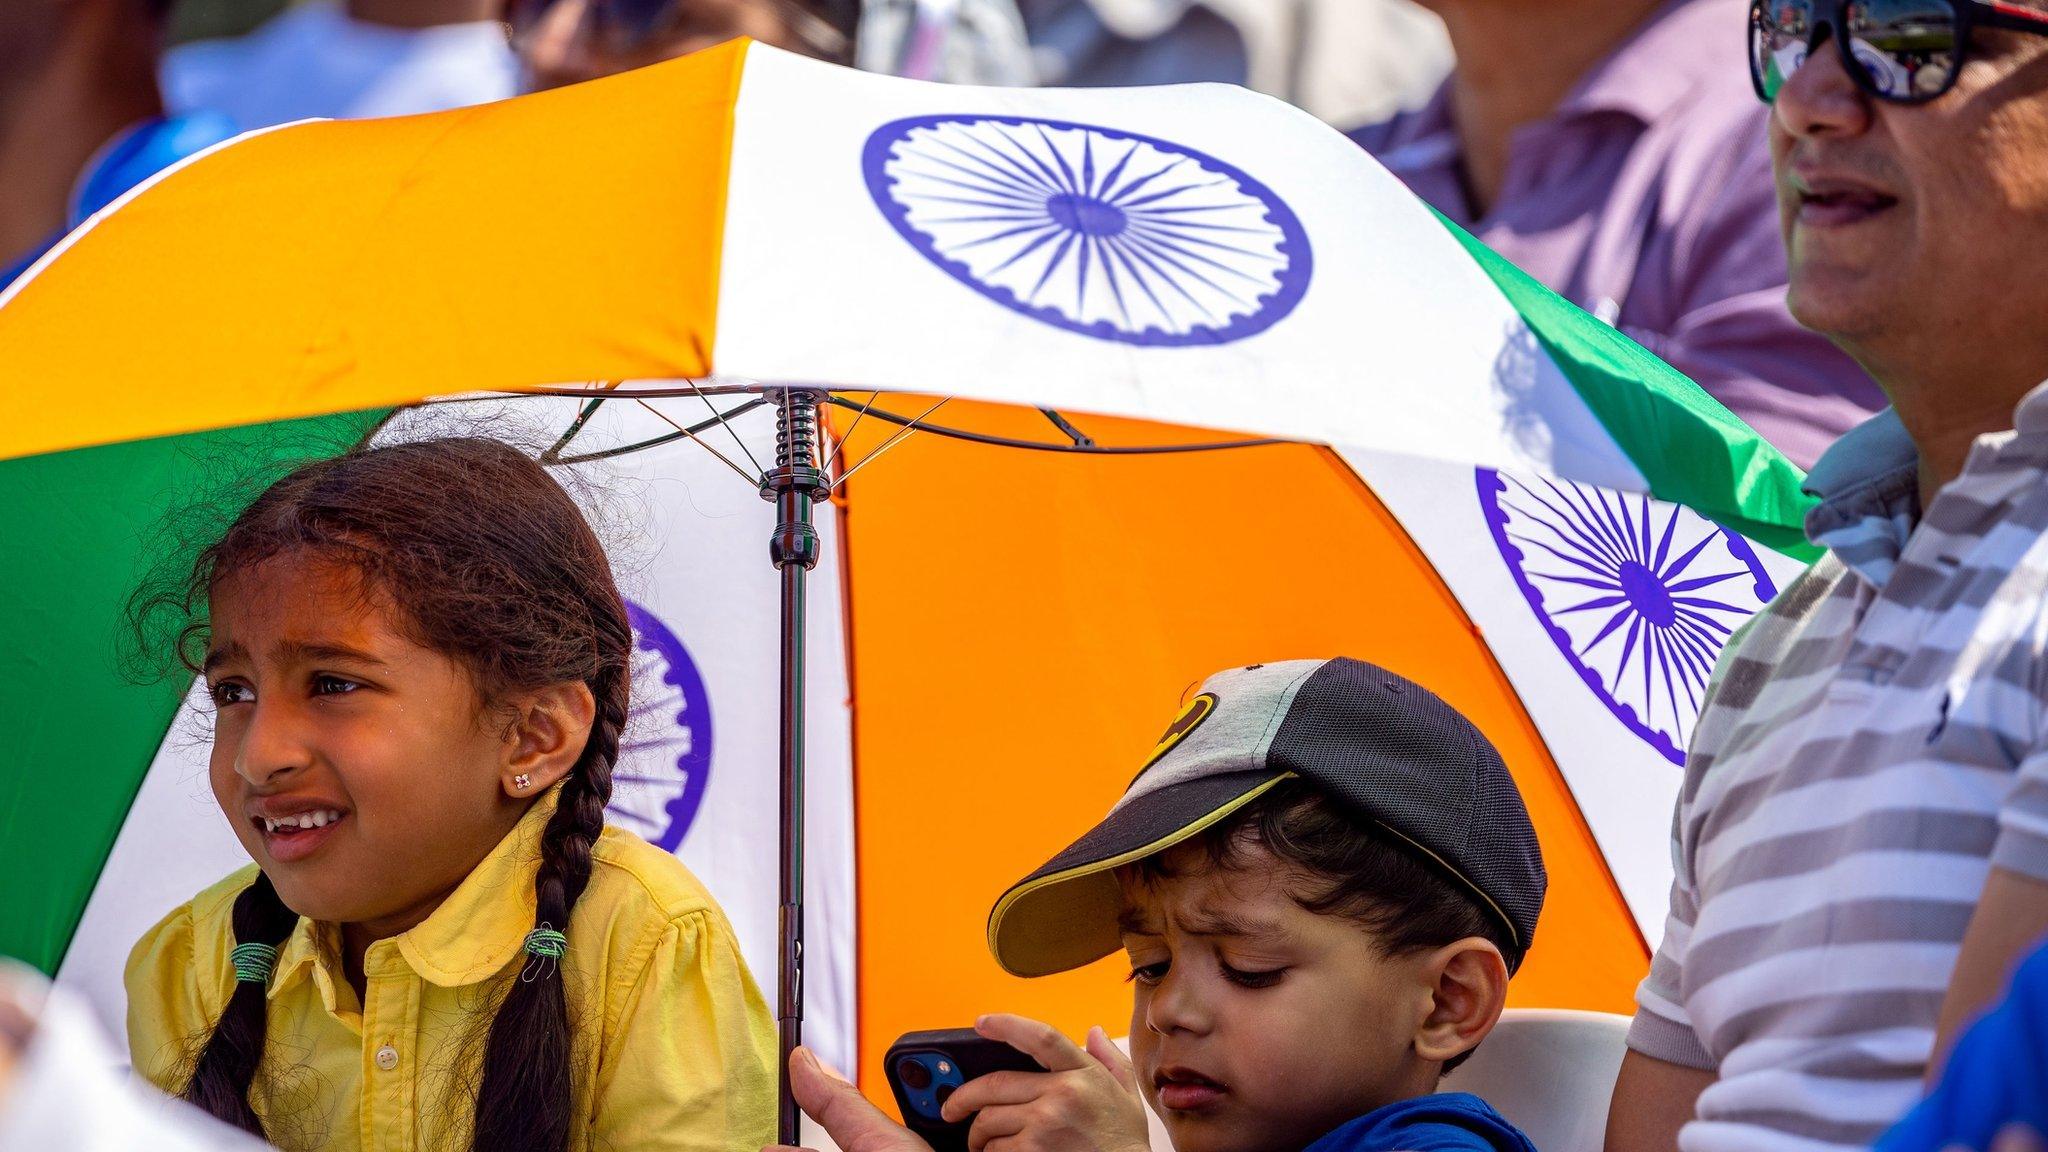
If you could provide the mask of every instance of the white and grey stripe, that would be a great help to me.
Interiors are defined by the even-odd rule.
[[[1889,411],[1848,435],[1816,468],[1808,484],[1823,496],[1806,528],[1830,552],[1763,611],[1726,648],[1696,725],[1673,829],[1676,874],[1666,935],[1642,988],[1629,1044],[1646,1055],[1719,1073],[1679,1140],[1682,1152],[1818,1152],[1865,1147],[1917,1099],[1942,1000],[1974,905],[1994,864],[2048,881],[2048,384],[2020,405],[2016,431],[1979,440],[1963,473],[1919,516],[1912,444]]]

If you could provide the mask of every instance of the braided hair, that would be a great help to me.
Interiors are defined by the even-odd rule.
[[[511,693],[557,683],[583,682],[596,700],[594,724],[578,760],[559,787],[558,803],[540,838],[535,927],[566,932],[591,875],[591,853],[602,829],[629,698],[631,630],[605,551],[574,501],[539,464],[505,444],[482,438],[449,438],[362,449],[302,466],[268,488],[198,558],[174,591],[144,589],[130,606],[137,622],[168,606],[187,614],[177,650],[189,667],[200,657],[207,624],[194,611],[220,579],[285,554],[310,553],[348,565],[396,607],[396,624],[412,641],[464,663],[486,704],[496,705]],[[573,1127],[572,1028],[561,966],[544,963],[514,979],[490,1023],[478,1076],[472,1148],[493,1152],[566,1152]],[[181,1096],[225,1122],[268,1137],[249,1100],[264,1053],[267,1009],[264,984],[240,981],[198,1055]],[[262,876],[234,901],[236,943],[282,944],[299,920]]]

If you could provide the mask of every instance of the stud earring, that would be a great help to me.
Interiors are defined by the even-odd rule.
[[[513,786],[516,791],[523,791],[530,787],[532,783],[531,776],[523,773],[515,775],[513,779]]]

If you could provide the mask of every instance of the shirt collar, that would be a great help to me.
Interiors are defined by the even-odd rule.
[[[1554,112],[1538,124],[1605,112],[1625,114],[1647,124],[1662,116],[1702,84],[1714,80],[1729,65],[1728,54],[1700,50],[1700,44],[1715,44],[1738,26],[1746,10],[1744,0],[1667,0],[1604,59],[1587,71]],[[1386,168],[1409,181],[1453,169],[1463,156],[1453,117],[1451,96],[1454,80],[1446,80],[1421,107],[1393,119],[1384,137],[1367,128],[1355,134]],[[1457,219],[1467,218],[1459,191]],[[1533,124],[1518,129],[1519,134],[1537,126]]]
[[[1667,0],[1607,57],[1588,71],[1558,107],[1557,118],[1592,112],[1619,112],[1647,124],[1658,120],[1702,84],[1723,78],[1719,74],[1740,58],[1709,48],[1739,35],[1748,8],[1744,0]]]
[[[1842,436],[1816,463],[1802,487],[1819,501],[1807,514],[1804,527],[1810,540],[1832,551],[1847,565],[1878,585],[1884,584],[1921,516],[1918,451],[1894,409],[1888,407]],[[1969,485],[1974,502],[1995,514],[2005,498],[2038,480],[2039,473],[2048,467],[2048,381],[2032,389],[2015,408],[2014,430],[1983,435],[1973,445],[1961,475],[1950,486]]]
[[[1819,501],[1804,517],[1807,538],[1834,553],[1836,557],[1875,586],[1885,585],[1918,519],[1918,451],[1893,408],[1888,407],[1844,434],[1823,454],[1807,477],[1803,489]]]
[[[445,988],[475,983],[498,974],[518,955],[535,923],[534,875],[538,867],[540,839],[559,799],[559,783],[537,799],[514,827],[427,918],[408,931],[371,949],[388,943],[421,978]],[[330,1013],[338,1012],[341,969],[339,932],[335,925],[303,918],[280,953],[277,977],[270,984],[272,998],[309,975],[314,980]]]

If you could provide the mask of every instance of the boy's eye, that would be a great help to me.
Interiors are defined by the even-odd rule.
[[[250,702],[254,697],[253,691],[247,684],[237,681],[224,681],[209,686],[208,693],[215,707],[225,707],[232,704]]]
[[[1259,971],[1243,970],[1219,961],[1222,973],[1227,981],[1238,986],[1253,989],[1267,988],[1279,983],[1286,969],[1280,968]]]
[[[1155,984],[1166,974],[1171,962],[1159,962],[1151,964],[1133,966],[1126,980],[1145,985]]]
[[[361,686],[353,681],[326,674],[322,674],[314,676],[313,687],[316,695],[344,694],[355,690]]]

